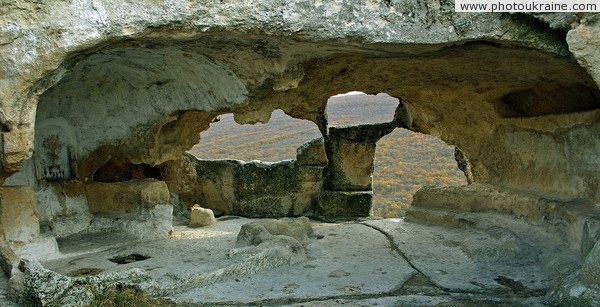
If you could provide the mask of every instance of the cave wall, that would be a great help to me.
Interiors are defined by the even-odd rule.
[[[354,49],[353,54],[334,55],[326,50],[322,59],[305,61],[299,66],[303,76],[293,89],[265,92],[264,84],[253,92],[246,89],[230,68],[218,68],[205,57],[197,55],[182,64],[169,64],[188,58],[173,45],[140,52],[139,47],[122,47],[101,52],[111,55],[105,60],[99,55],[92,55],[83,60],[57,84],[41,96],[36,122],[38,151],[34,155],[36,178],[48,180],[61,179],[93,180],[114,159],[128,160],[130,164],[155,166],[178,157],[198,141],[198,133],[206,128],[219,113],[233,112],[237,121],[267,121],[273,108],[282,108],[290,114],[311,118],[322,129],[327,129],[326,116],[311,114],[325,108],[326,98],[332,93],[359,89],[368,92],[386,92],[403,99],[412,118],[411,129],[435,135],[460,148],[470,163],[474,181],[537,194],[541,197],[569,200],[580,198],[595,201],[596,174],[580,167],[577,151],[594,152],[596,142],[577,142],[565,132],[579,125],[590,126],[596,121],[599,92],[592,78],[570,59],[533,50],[474,43],[421,53],[417,56],[375,55]],[[196,67],[192,77],[175,78],[175,73],[182,70],[181,65]],[[167,73],[144,73],[156,60]],[[180,45],[198,49],[196,53],[204,51],[197,43]],[[281,88],[272,79],[266,85],[272,89]],[[112,63],[96,72],[99,63]],[[260,94],[260,100],[254,103],[242,100],[251,100]],[[52,173],[55,168],[59,177],[53,179]],[[118,69],[113,62],[122,63]],[[301,111],[310,107],[312,112]],[[191,86],[195,82],[204,86]]]
[[[414,119],[413,130],[433,134],[460,148],[472,165],[473,180],[559,199],[586,198],[595,202],[596,173],[573,166],[580,162],[571,151],[594,151],[595,142],[574,142],[564,138],[551,142],[539,135],[592,123],[598,97],[597,76],[596,19],[591,15],[556,14],[557,18],[499,14],[454,14],[452,3],[405,1],[396,3],[343,1],[335,4],[308,5],[304,0],[287,3],[278,10],[266,9],[280,6],[274,3],[207,4],[201,8],[190,3],[145,5],[107,1],[88,3],[11,3],[3,8],[0,51],[4,78],[0,85],[4,178],[18,170],[36,147],[36,178],[58,176],[64,179],[92,180],[97,170],[115,157],[152,166],[176,159],[197,140],[198,132],[204,130],[216,115],[233,111],[237,122],[250,123],[268,120],[271,111],[278,108],[295,117],[313,120],[326,134],[325,102],[330,95],[357,89],[370,93],[384,92],[404,99]],[[54,142],[65,146],[44,155],[58,155],[54,161],[42,157],[46,134],[60,136]],[[518,145],[529,141],[551,149],[564,163]],[[587,96],[568,95],[548,103],[555,94],[588,92]],[[530,130],[531,136],[511,130]],[[566,174],[549,178],[543,173]],[[539,103],[529,104],[536,94]],[[559,147],[568,148],[561,156]]]
[[[276,210],[292,216],[314,207],[315,195],[319,195],[315,213],[322,216],[366,215],[371,200],[363,180],[360,189],[333,188],[330,184],[352,172],[335,172],[335,154],[328,169],[318,163],[283,162],[269,167],[258,163],[220,162],[211,166],[217,175],[208,175],[210,167],[200,162],[176,164],[218,114],[233,113],[237,123],[267,122],[272,111],[279,108],[291,116],[314,121],[327,139],[329,135],[325,106],[330,95],[358,90],[368,93],[384,92],[404,101],[411,130],[432,134],[461,149],[474,185],[460,190],[424,191],[416,198],[431,206],[451,208],[447,195],[456,195],[459,210],[495,209],[527,216],[541,225],[562,225],[565,240],[574,242],[574,248],[589,255],[582,269],[564,281],[555,295],[558,303],[583,284],[597,290],[598,227],[599,175],[597,169],[600,66],[600,22],[597,14],[455,14],[453,1],[420,0],[374,1],[218,1],[199,4],[192,0],[158,1],[36,1],[8,0],[0,8],[0,151],[2,188],[0,206],[4,238],[0,243],[7,264],[16,264],[11,250],[43,255],[42,251],[56,251],[56,243],[39,235],[42,230],[59,237],[82,231],[128,231],[141,238],[169,235],[173,206],[182,211],[181,203],[199,201],[228,213],[246,213],[260,207],[255,215],[273,215]],[[345,149],[360,148],[367,157],[371,147],[341,146]],[[105,200],[126,200],[113,208]],[[28,236],[22,240],[14,236],[22,231]],[[173,175],[180,169],[185,180]],[[489,198],[489,207],[480,203]]]
[[[124,169],[127,179],[146,177],[144,171],[179,159],[185,151],[198,142],[198,136],[218,114],[233,113],[237,123],[267,122],[272,111],[279,108],[291,116],[313,121],[327,137],[328,131],[325,104],[331,95],[358,90],[367,93],[384,93],[401,98],[411,119],[409,129],[432,134],[461,149],[475,184],[484,184],[508,193],[522,193],[566,208],[576,202],[585,208],[575,215],[591,216],[599,201],[597,169],[600,57],[598,14],[456,14],[452,1],[310,1],[212,2],[199,5],[193,0],[161,1],[29,1],[7,1],[0,8],[0,142],[2,169],[0,176],[6,186],[33,186],[41,225],[52,225],[62,236],[100,223],[97,229],[131,229],[131,224],[113,224],[114,219],[91,218],[89,197],[73,196],[66,181],[76,186],[100,184],[93,180],[103,180],[111,192],[126,189],[129,183],[117,180]],[[206,192],[228,187],[229,181],[218,183],[202,177],[191,167],[198,177],[183,186],[169,185],[169,192],[183,198],[204,194],[220,208],[234,211],[231,199],[254,202],[243,198],[257,190],[238,182],[231,195]],[[167,226],[173,201],[162,193],[159,212],[138,211],[138,229],[157,226],[141,223],[152,218]],[[232,180],[264,172],[261,164],[225,163],[220,171]],[[328,189],[330,202],[368,204],[368,192]],[[297,182],[284,187],[274,181],[263,182],[274,193],[276,187],[292,193],[306,179],[298,166]],[[310,173],[306,190],[317,190],[318,176]],[[19,207],[19,200],[7,198],[1,206]],[[336,217],[348,211],[343,208],[325,213]],[[296,169],[297,165],[283,163],[276,167]]]
[[[72,2],[52,1],[46,2],[10,1],[3,7],[0,16],[0,49],[3,79],[0,85],[1,98],[4,149],[3,165],[6,172],[15,172],[32,153],[36,113],[39,97],[59,82],[68,83],[69,75],[78,71],[93,70],[89,77],[71,81],[73,86],[80,82],[82,91],[93,94],[95,88],[108,90],[114,98],[140,100],[140,89],[148,89],[152,94],[147,102],[159,97],[183,106],[198,103],[210,109],[214,107],[227,108],[236,103],[252,100],[259,101],[271,91],[285,92],[296,87],[305,76],[301,63],[309,59],[359,50],[380,54],[386,51],[399,55],[416,54],[428,50],[435,50],[445,45],[475,40],[504,41],[561,55],[568,54],[567,47],[553,31],[533,28],[528,20],[499,14],[455,14],[452,3],[426,2],[406,0],[394,4],[384,1],[317,3],[310,1],[292,1],[282,4],[277,1],[229,3],[207,3],[200,6],[193,1],[180,0],[174,3],[103,1]],[[248,105],[236,118],[246,122],[267,120],[268,113],[278,105],[293,116],[317,120],[321,111],[310,104],[289,102],[285,103]],[[222,85],[233,90],[213,104],[213,95],[220,96],[222,88],[203,86],[220,80],[230,80]],[[97,96],[80,94],[69,103],[75,108],[83,101],[98,100]],[[146,124],[152,115],[140,108],[139,120],[131,119],[133,124]],[[170,88],[178,84],[189,90],[159,91],[161,87]],[[110,133],[110,138],[123,135],[123,131],[116,127]],[[192,94],[186,85],[192,84],[203,89]],[[108,108],[124,115],[131,111]],[[362,49],[361,45],[373,45],[379,47]],[[387,43],[405,46],[388,48]],[[83,151],[94,150],[82,144]],[[101,81],[103,75],[114,79]],[[189,72],[200,66],[203,71]],[[329,95],[338,88],[331,86]],[[228,69],[232,74],[221,74]]]

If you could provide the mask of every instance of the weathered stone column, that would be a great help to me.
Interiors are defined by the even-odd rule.
[[[383,124],[373,124],[343,127],[330,127],[325,140],[325,147],[329,163],[324,172],[324,184],[316,214],[317,217],[326,219],[333,218],[351,218],[369,216],[371,211],[372,199],[372,175],[374,168],[374,159],[376,143],[379,139],[392,131],[396,127],[394,123],[385,123]]]

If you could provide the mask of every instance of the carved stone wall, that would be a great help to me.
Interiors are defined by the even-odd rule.
[[[403,100],[411,130],[435,135],[460,148],[469,163],[472,182],[551,201],[566,207],[576,204],[586,209],[561,222],[578,220],[577,215],[591,216],[600,200],[600,174],[598,170],[600,103],[600,62],[599,19],[597,14],[455,14],[453,1],[307,1],[216,1],[199,4],[192,0],[164,1],[11,1],[0,6],[0,149],[2,183],[35,186],[40,215],[54,216],[70,196],[63,184],[70,178],[88,185],[99,171],[112,170],[122,161],[148,169],[178,160],[217,115],[231,112],[238,123],[266,122],[274,109],[281,109],[292,117],[312,120],[324,135],[329,134],[325,106],[330,95],[357,90],[370,93],[384,92]],[[203,194],[225,212],[247,211],[248,206],[263,209],[255,215],[300,214],[306,207],[320,181],[316,168],[285,162],[273,166],[273,178],[263,165],[253,163],[223,162],[224,182],[215,181],[192,165],[193,185],[169,185],[170,192],[191,199]],[[330,198],[346,204],[358,193],[366,192],[373,146],[357,142],[355,137],[344,137],[339,151],[327,136],[329,165],[323,176]],[[168,221],[171,208],[166,204],[143,218]],[[340,149],[347,149],[366,158],[352,168],[350,157]],[[345,212],[321,204],[324,213],[335,216]],[[286,182],[280,178],[290,170],[295,175]],[[61,228],[81,230],[82,222]],[[248,196],[261,194],[261,189],[276,198]],[[215,192],[230,186],[234,188],[223,195]],[[588,277],[594,266],[587,266],[582,274]],[[355,201],[366,204],[366,194]]]

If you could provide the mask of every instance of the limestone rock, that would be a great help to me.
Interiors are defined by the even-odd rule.
[[[548,301],[553,305],[561,305],[568,301],[570,306],[596,306],[600,304],[600,239],[587,256],[581,268],[559,282],[546,296]]]
[[[372,176],[374,165],[375,147],[376,142],[382,137],[391,132],[396,126],[391,123],[383,124],[371,124],[342,127],[330,127],[325,142],[327,157],[329,162],[325,170],[325,178],[324,185],[325,189],[335,191],[368,191],[372,189]]]
[[[34,191],[32,187],[26,186],[21,187],[0,187],[0,224],[5,239],[10,243],[21,245],[40,237],[39,214],[36,202]]]
[[[411,205],[416,208],[435,208],[456,209],[464,211],[473,211],[492,210],[509,213],[532,220],[538,220],[543,218],[543,216],[549,216],[557,212],[558,208],[557,204],[547,200],[516,193],[511,193],[501,190],[489,185],[475,184],[459,187],[424,187],[417,191],[413,197],[413,201]]]
[[[134,214],[126,215],[116,214],[100,215],[94,216],[89,225],[84,231],[87,232],[113,232],[125,234],[132,237],[144,240],[167,239],[172,231],[173,211],[173,206],[170,204],[158,205],[151,209],[141,208]]]
[[[266,220],[244,224],[240,230],[237,237],[236,242],[239,247],[233,249],[228,252],[228,257],[248,257],[248,263],[252,266],[262,267],[263,265],[259,263],[253,264],[253,260],[266,259],[271,263],[267,266],[272,267],[303,262],[308,259],[304,245],[313,234],[312,227],[308,218],[304,217],[300,217],[294,219]]]
[[[2,133],[2,139],[0,143],[2,146],[2,164],[4,172],[15,172],[19,170],[23,162],[24,161],[31,156],[32,152],[31,148],[33,147],[33,131],[29,129],[19,129],[9,133],[5,132]],[[29,148],[31,149],[24,150],[24,148]]]
[[[83,100],[99,107],[110,101],[119,112],[94,112],[112,125],[110,129],[94,129],[87,118],[61,114],[77,122],[75,131],[81,147],[75,157],[83,157],[91,153],[98,161],[107,157],[95,150],[102,145],[121,142],[120,150],[128,152],[133,160],[150,164],[164,162],[167,156],[175,160],[175,152],[184,152],[180,145],[160,146],[171,140],[176,131],[185,133],[185,144],[199,131],[180,129],[194,121],[184,118],[186,109],[207,112],[238,109],[240,114],[257,114],[251,118],[265,119],[263,115],[279,106],[269,102],[264,107],[244,104],[250,95],[259,100],[271,94],[287,94],[301,88],[303,83],[312,73],[299,64],[305,60],[287,60],[286,50],[300,50],[290,45],[279,49],[275,40],[270,42],[261,38],[253,42],[240,40],[237,33],[264,33],[276,37],[291,37],[300,33],[310,42],[345,41],[348,37],[367,43],[404,44],[411,54],[414,45],[442,46],[460,42],[480,40],[497,40],[566,56],[567,50],[558,36],[544,29],[538,29],[516,18],[507,18],[500,14],[455,14],[451,2],[428,4],[414,0],[405,0],[393,3],[344,1],[317,5],[305,0],[297,0],[289,3],[283,11],[271,10],[280,4],[276,1],[263,2],[258,5],[247,3],[213,3],[201,6],[191,2],[146,5],[116,1],[73,3],[54,1],[33,5],[26,1],[10,2],[3,11],[0,31],[2,76],[7,76],[0,92],[15,94],[2,96],[2,123],[6,126],[5,145],[15,148],[4,152],[3,159],[8,171],[14,172],[31,153],[38,94],[43,96],[44,112],[36,112],[40,120],[51,118],[46,113],[60,101],[75,114],[82,114],[81,110],[90,110],[90,105],[76,103]],[[198,45],[212,50],[205,52],[184,52],[169,42],[163,46],[140,43],[106,46],[105,42],[121,42],[131,38],[165,40],[200,41]],[[294,116],[319,121],[321,111],[310,104],[293,102],[280,107]],[[217,114],[204,114],[196,127],[200,129]],[[293,53],[304,59],[313,59],[318,46],[304,54]],[[122,75],[129,85],[119,85],[115,75]],[[93,69],[97,63],[110,63],[106,69]],[[224,31],[234,33],[231,37],[216,37]],[[256,56],[239,52],[247,49],[255,51]],[[75,96],[59,97],[66,89]],[[29,136],[19,139],[20,129]],[[117,153],[117,147],[103,151]],[[168,105],[159,106],[161,101],[171,101]],[[108,46],[100,53],[90,52]],[[191,102],[201,102],[202,106],[194,106]],[[213,59],[225,66],[214,65]],[[79,75],[89,76],[80,80]]]
[[[597,233],[592,219],[582,221],[579,216],[594,216],[600,198],[599,47],[597,14],[579,16],[564,40],[570,16],[563,14],[532,18],[521,14],[455,14],[452,1],[329,1],[291,0],[282,5],[280,0],[202,3],[186,0],[149,3],[145,1],[42,1],[6,0],[0,8],[0,155],[3,180],[11,173],[21,172],[5,181],[12,184],[19,182],[38,187],[39,211],[27,200],[22,208],[5,206],[7,200],[19,198],[5,191],[2,201],[2,226],[7,242],[31,241],[40,231],[37,221],[58,236],[80,231],[121,231],[140,238],[166,237],[171,226],[172,212],[169,191],[183,202],[211,206],[226,213],[260,217],[313,215],[327,219],[364,217],[370,213],[373,161],[376,140],[398,126],[434,135],[458,147],[467,158],[473,187],[416,193],[415,207],[428,208],[452,207],[469,211],[489,209],[507,212],[541,223],[562,213],[574,213],[556,221],[578,221],[562,228],[561,236],[581,252],[588,251]],[[265,122],[276,108],[294,117],[313,121],[324,135],[325,159],[319,156],[320,144],[312,143],[299,152],[297,160],[272,164],[234,161],[164,164],[181,156],[218,115],[231,112],[239,123]],[[354,90],[370,93],[385,92],[402,100],[393,122],[377,126],[328,128],[325,110],[328,96]],[[305,259],[300,242],[291,236],[275,235],[266,230],[257,232],[258,244],[239,251],[256,257],[240,270],[288,263]],[[596,268],[587,262],[580,275],[564,282],[574,282],[558,303],[595,291]],[[126,161],[138,178],[159,178],[165,174],[165,182],[93,182],[98,179],[122,180],[109,174],[115,164]],[[508,233],[497,236],[504,246],[520,252],[528,248]],[[70,281],[31,267],[61,288]],[[76,194],[64,182],[71,180],[86,183]],[[61,295],[63,291],[37,297],[38,303],[46,303]],[[562,208],[572,204],[581,205],[572,211]],[[480,253],[465,242],[463,249]],[[47,189],[46,182],[57,184]]]
[[[304,217],[300,217],[294,219],[266,220],[244,224],[241,229],[237,237],[237,242],[242,245],[258,245],[265,241],[273,239],[276,236],[285,236],[293,238],[299,242],[303,242],[313,235],[312,227],[308,218]]]
[[[40,224],[43,230],[47,234],[51,234],[58,238],[64,237],[82,231],[88,227],[93,217],[89,209],[85,191],[85,185],[81,182],[73,181],[59,183],[57,182],[47,182],[38,184],[35,192],[40,216]]]
[[[109,287],[124,286],[129,286],[152,293],[158,289],[158,285],[151,279],[145,271],[137,268],[119,272],[114,272],[106,273],[96,276],[91,276],[83,278],[75,279],[44,268],[40,263],[33,261],[22,260],[19,267],[23,274],[18,277],[23,279],[23,284],[24,288],[18,293],[19,299],[22,303],[44,306],[64,305],[75,306],[85,306],[91,303],[94,297]]]
[[[297,149],[297,154],[296,161],[297,165],[306,166],[326,166],[328,162],[325,150],[323,138],[319,138],[310,141],[304,144]]]
[[[319,166],[307,166],[299,164],[294,161],[282,161],[274,163],[267,163],[258,161],[246,162],[235,160],[219,160],[215,161],[203,160],[187,155],[180,161],[167,164],[164,169],[167,175],[165,179],[169,187],[174,193],[178,193],[181,200],[189,206],[196,203],[206,208],[230,214],[248,217],[279,217],[308,215],[312,213],[313,205],[318,197],[323,181],[323,168]]]
[[[172,229],[173,207],[170,201],[170,194],[165,182],[149,179],[109,183],[93,182],[85,184],[85,197],[89,211],[93,215],[84,231],[89,232],[103,232],[112,231],[125,233],[141,239],[148,239],[167,238]]]
[[[372,198],[373,196],[371,191],[352,192],[342,191],[333,191],[323,190],[320,197],[317,209],[315,213],[315,217],[326,220],[336,220],[353,219],[370,216],[371,212]]]
[[[151,209],[158,205],[168,204],[170,199],[169,191],[166,184],[162,181],[150,180],[134,180],[122,182],[110,183],[96,182],[85,184],[86,195],[91,214],[110,214],[114,213],[131,214],[136,213],[140,207]]]
[[[600,286],[600,240],[598,240],[590,252],[589,252],[581,269],[582,280],[588,284]],[[600,298],[600,292],[599,294],[599,300]]]
[[[195,205],[190,208],[190,216],[189,227],[201,227],[213,225],[217,222],[214,215],[213,211],[210,209],[202,208],[198,205]]]
[[[24,280],[24,284],[25,288],[23,293],[18,293],[20,301],[26,303],[39,304],[42,306],[46,306],[57,301],[67,290],[75,284],[74,280],[68,277],[44,268],[39,262],[33,261],[22,260],[18,268],[24,273],[22,277]]]
[[[582,24],[567,33],[567,43],[568,41],[570,51],[574,54],[578,61],[590,74],[599,85],[600,83],[600,44],[597,39],[593,39],[600,35],[600,21],[598,21],[594,24]]]
[[[532,262],[537,260],[536,250],[526,243],[516,234],[512,231],[508,229],[496,226],[492,226],[484,231],[491,237],[483,239],[475,238],[466,239],[460,242],[461,250],[472,259],[481,263],[516,263],[525,259]]]

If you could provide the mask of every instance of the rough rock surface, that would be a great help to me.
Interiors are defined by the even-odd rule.
[[[415,195],[415,208],[407,217],[462,228],[472,224],[469,219],[455,218],[453,211],[499,210],[519,216],[552,233],[587,259],[580,271],[562,280],[569,297],[581,298],[582,303],[599,301],[593,263],[598,256],[600,183],[600,138],[599,14],[455,14],[453,1],[351,1],[276,0],[198,3],[191,0],[158,1],[40,1],[8,0],[0,8],[0,180],[4,183],[1,210],[3,264],[12,275],[18,243],[28,241],[22,253],[31,255],[56,237],[119,231],[141,239],[166,238],[172,227],[172,194],[177,210],[195,202],[224,212],[256,217],[310,215],[353,218],[368,215],[373,153],[377,137],[358,139],[351,134],[367,128],[329,129],[324,109],[330,95],[358,90],[368,93],[384,92],[403,101],[392,125],[435,135],[461,149],[473,187],[442,191],[427,189]],[[510,276],[488,266],[491,262],[506,263],[534,254],[538,249],[516,229],[496,229],[488,219],[486,227],[476,226],[470,241],[445,240],[437,252],[448,252],[463,263],[450,268],[468,268],[473,262],[489,269],[474,280],[462,279],[452,285],[437,264],[419,254],[405,257],[413,270],[436,286],[427,289],[476,293],[510,291],[520,304],[550,288],[544,259],[534,259],[531,268]],[[321,148],[318,141],[302,148],[297,160],[272,164],[225,161],[208,164],[179,158],[198,140],[198,136],[218,115],[231,112],[238,123],[266,122],[276,108],[294,117],[314,121],[323,135],[326,160],[317,155]],[[306,259],[294,251],[295,239],[285,237],[268,249],[244,249],[243,261],[175,277],[161,292],[180,293],[244,272],[253,272]],[[328,292],[334,297],[357,290],[346,284]],[[150,189],[137,189],[135,181],[154,178]],[[353,274],[342,269],[327,273],[340,280]],[[567,299],[564,291],[548,297],[558,305]],[[18,189],[28,190],[21,197],[10,194]],[[391,245],[398,235],[386,232]],[[436,245],[435,236],[426,237],[428,244]],[[416,266],[439,269],[427,273]],[[291,281],[285,291],[296,289]],[[53,235],[45,242],[42,233]],[[38,301],[55,298],[43,295]]]
[[[442,188],[426,187],[415,193],[411,209],[406,214],[406,218],[428,222],[440,225],[463,223],[453,218],[448,219],[448,212],[499,212],[506,213],[553,232],[557,232],[564,242],[583,255],[587,255],[600,238],[600,224],[598,220],[600,212],[597,208],[585,202],[575,201],[567,203],[540,198],[531,195],[500,190],[488,185],[474,184],[462,187],[446,187]]]
[[[213,225],[217,222],[214,215],[213,211],[209,209],[203,208],[197,205],[195,205],[190,208],[190,221],[188,225],[190,227],[200,227]]]
[[[313,230],[309,218],[304,217],[294,219],[272,220],[264,220],[243,225],[237,237],[237,242],[243,245],[258,245],[277,236],[281,235],[290,237],[295,239],[299,242],[303,242],[313,235]]]
[[[372,190],[372,175],[374,167],[374,162],[376,143],[379,139],[393,131],[397,127],[392,123],[384,123],[382,124],[364,125],[341,127],[330,127],[325,142],[325,146],[329,163],[325,170],[325,180],[324,189],[331,191],[368,191]]]
[[[492,302],[512,306],[544,305],[549,302],[544,295],[556,281],[568,275],[590,259],[585,260],[554,236],[523,221],[497,213],[461,213],[454,214],[453,219],[467,221],[458,226],[432,226],[401,220],[367,220],[360,223],[307,223],[303,220],[273,222],[241,218],[221,220],[218,224],[202,228],[175,227],[172,239],[147,242],[129,239],[109,240],[110,235],[82,237],[81,241],[61,241],[62,258],[43,262],[45,270],[33,262],[26,266],[27,283],[45,291],[37,296],[88,299],[86,292],[78,290],[98,283],[100,287],[119,281],[127,282],[137,279],[141,288],[148,292],[166,296],[179,303],[198,304],[202,306],[227,305],[290,305],[303,303],[312,306],[333,306],[345,303],[355,306],[390,305],[430,306],[434,304],[470,304],[479,305]],[[317,235],[303,243],[304,257],[301,262],[288,261],[303,253],[284,253],[282,241],[272,240],[287,237],[287,243],[299,241],[288,236],[266,235],[270,238],[257,245],[241,245],[236,242],[242,226],[250,224],[274,226],[305,238],[311,229]],[[148,259],[118,265],[108,260],[115,255],[144,254]],[[515,249],[513,254],[504,256],[490,251],[505,251],[507,242],[516,240],[527,249]],[[477,242],[478,249],[465,250],[467,242]],[[49,287],[51,281],[62,282],[63,287]],[[502,257],[502,261],[489,261],[493,258]],[[67,295],[61,296],[65,289],[70,289]]]
[[[586,69],[598,84],[600,84],[600,52],[599,50],[600,44],[597,39],[593,39],[599,35],[600,35],[600,28],[597,24],[598,20],[593,23],[589,24],[583,23],[567,33],[567,40],[569,47],[569,49],[577,59],[581,66]]]
[[[52,304],[75,306],[84,306],[90,304],[96,295],[103,292],[105,289],[119,285],[124,286],[128,286],[147,291],[151,293],[156,286],[144,270],[134,269],[122,272],[109,273],[98,276],[90,276],[82,278],[74,278],[46,269],[38,262],[21,261],[20,268],[24,275],[24,284],[22,289],[23,293],[16,293],[22,303],[44,306],[54,305]]]
[[[189,154],[178,160],[164,165],[164,178],[171,192],[178,194],[180,200],[187,208],[196,202],[203,207],[229,214],[251,217],[276,217],[312,215],[313,205],[318,197],[323,181],[323,166],[304,165],[297,161],[282,161],[274,163],[269,163],[258,161],[245,162],[237,160],[200,160]]]

